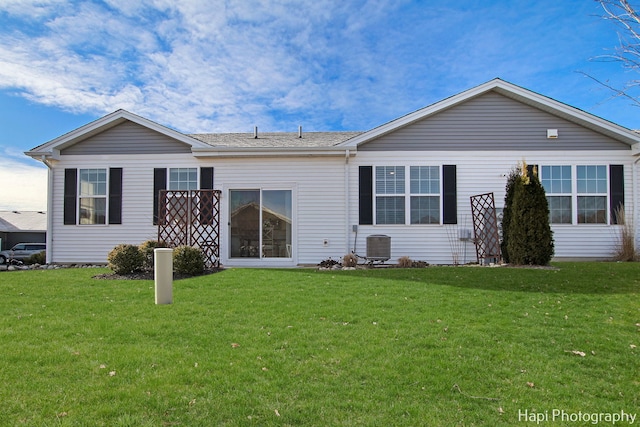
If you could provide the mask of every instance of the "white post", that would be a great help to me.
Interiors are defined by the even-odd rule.
[[[173,250],[169,248],[158,248],[154,250],[154,268],[155,290],[155,301],[156,305],[163,304],[172,304],[172,298],[173,266]]]

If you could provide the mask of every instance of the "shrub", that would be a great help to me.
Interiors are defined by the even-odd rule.
[[[549,209],[544,189],[539,180],[535,169],[531,174],[525,164],[521,168],[521,177],[515,181],[513,199],[510,213],[511,217],[507,230],[503,230],[507,235],[507,245],[509,263],[520,265],[548,265],[554,253],[554,245],[551,228],[549,222]]]
[[[398,267],[403,268],[410,268],[413,266],[413,262],[410,257],[406,256],[403,256],[398,259]]]
[[[204,273],[205,263],[205,258],[203,252],[198,248],[187,246],[179,246],[173,250],[173,263],[174,271],[179,274],[196,275]]]
[[[130,274],[142,270],[144,259],[143,255],[137,246],[129,244],[121,244],[117,246],[109,253],[107,258],[108,262],[108,266],[115,274]]]
[[[35,264],[46,264],[46,251],[41,251],[41,252],[34,254],[33,254],[24,260],[24,264],[30,265]]]
[[[351,253],[352,254],[348,254],[343,257],[343,266],[346,267],[356,267],[358,262],[356,255]]]
[[[143,269],[146,271],[154,271],[154,250],[157,248],[165,248],[170,247],[164,242],[152,240],[149,240],[142,243],[139,248],[143,256]]]
[[[333,268],[337,266],[342,267],[341,263],[331,258],[327,258],[329,259],[323,260],[318,264],[318,267],[323,268]]]
[[[615,217],[619,226],[619,235],[617,238],[613,259],[615,261],[637,261],[640,257],[635,246],[635,235],[633,226],[626,219],[624,208],[621,204],[619,207],[614,210]]]
[[[508,231],[511,221],[512,213],[512,206],[516,183],[521,177],[520,168],[514,168],[509,172],[505,189],[505,195],[501,226],[502,233],[501,246],[501,252],[504,262],[509,263],[508,242],[509,235]]]

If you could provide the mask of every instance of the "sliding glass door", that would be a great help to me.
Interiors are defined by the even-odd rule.
[[[230,220],[230,258],[292,258],[292,190],[275,190],[243,189],[241,190],[230,190],[229,194]]]

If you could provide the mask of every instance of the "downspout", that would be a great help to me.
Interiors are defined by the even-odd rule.
[[[350,151],[348,148],[345,153],[344,181],[345,189],[345,250],[344,254],[348,254],[352,251],[349,250],[350,234],[349,232],[350,228],[350,190],[349,179],[350,173],[349,161]]]
[[[640,161],[640,155],[634,162],[632,171],[633,211],[633,226],[635,239],[635,243],[636,249],[638,246],[638,226],[640,218],[639,209],[640,211],[640,191],[638,191],[638,164]]]
[[[47,159],[45,155],[42,155],[41,160],[48,168],[47,187],[47,221],[46,244],[46,263],[50,265],[52,258],[53,246],[52,242],[53,238],[53,198],[53,178],[54,170],[52,164]]]

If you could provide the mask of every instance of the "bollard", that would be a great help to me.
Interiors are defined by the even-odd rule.
[[[173,250],[169,248],[158,248],[154,250],[154,268],[155,290],[155,301],[156,305],[163,304],[172,304],[173,265]]]

